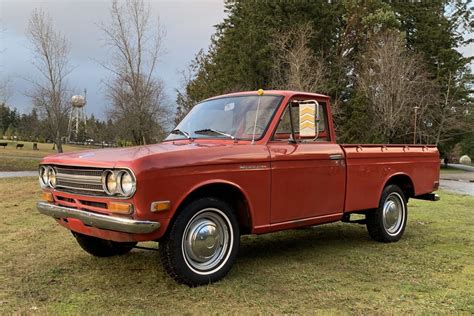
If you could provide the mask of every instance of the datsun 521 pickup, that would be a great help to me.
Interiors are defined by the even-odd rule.
[[[328,96],[324,95],[289,91],[264,91],[260,90],[213,97],[196,105],[163,142],[158,144],[117,149],[105,149],[53,155],[43,159],[39,168],[39,180],[43,190],[42,201],[37,203],[37,209],[71,231],[78,243],[86,252],[99,257],[122,255],[129,252],[139,241],[159,241],[159,251],[162,264],[169,275],[179,282],[194,286],[216,281],[226,276],[236,259],[241,235],[260,234],[339,221],[364,223],[372,240],[386,243],[398,241],[403,235],[407,220],[407,203],[409,198],[437,200],[438,196],[432,193],[439,186],[439,153],[434,145],[337,145]],[[358,220],[350,217],[359,213]]]

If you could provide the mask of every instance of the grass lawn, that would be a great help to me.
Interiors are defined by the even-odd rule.
[[[8,145],[4,148],[0,146],[0,171],[16,171],[37,170],[40,159],[45,156],[54,154],[57,152],[52,149],[54,144],[46,143],[38,143],[38,150],[33,150],[33,143],[20,141],[21,142],[8,142]],[[90,149],[95,147],[75,145],[63,145],[64,152],[69,152]],[[16,149],[16,143],[24,144],[23,149]]]
[[[34,205],[40,192],[35,178],[0,179],[2,219],[0,223],[0,314],[25,313],[58,314],[62,313],[83,314],[126,314],[175,313],[218,314],[224,313],[243,314],[319,313],[396,314],[402,313],[445,314],[474,313],[474,198],[440,192],[441,201],[433,202],[411,200],[409,204],[409,221],[404,237],[398,243],[382,244],[370,240],[364,226],[355,224],[332,224],[259,236],[247,236],[242,238],[241,250],[235,266],[223,281],[209,286],[193,288],[177,284],[164,273],[156,252],[136,249],[126,256],[110,258],[95,258],[82,251],[67,230],[59,226],[51,219],[38,213]]]

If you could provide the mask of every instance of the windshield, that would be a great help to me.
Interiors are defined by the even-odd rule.
[[[177,126],[165,140],[170,140],[192,138],[222,138],[248,140],[252,140],[255,132],[254,140],[261,139],[283,96],[272,96],[274,95],[262,96],[252,95],[250,96],[243,96],[225,97],[202,102],[196,105],[188,114]]]

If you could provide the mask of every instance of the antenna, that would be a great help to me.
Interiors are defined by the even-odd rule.
[[[260,104],[261,98],[264,93],[264,90],[262,89],[260,89],[257,91],[258,97],[259,95],[258,100],[257,107],[254,124],[252,140],[251,144],[254,144],[255,142],[255,134],[257,122],[259,111]]]

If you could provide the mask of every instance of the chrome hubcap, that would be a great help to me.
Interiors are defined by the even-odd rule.
[[[403,203],[402,198],[399,194],[394,192],[389,195],[386,199],[383,208],[383,223],[384,227],[388,234],[393,235],[397,235],[400,231],[403,225],[405,214],[405,207]]]
[[[190,220],[183,234],[182,246],[185,260],[189,267],[199,273],[203,274],[212,273],[212,270],[222,264],[226,262],[227,256],[230,251],[230,245],[232,234],[230,228],[230,222],[226,215],[219,210],[208,208],[200,211]]]

